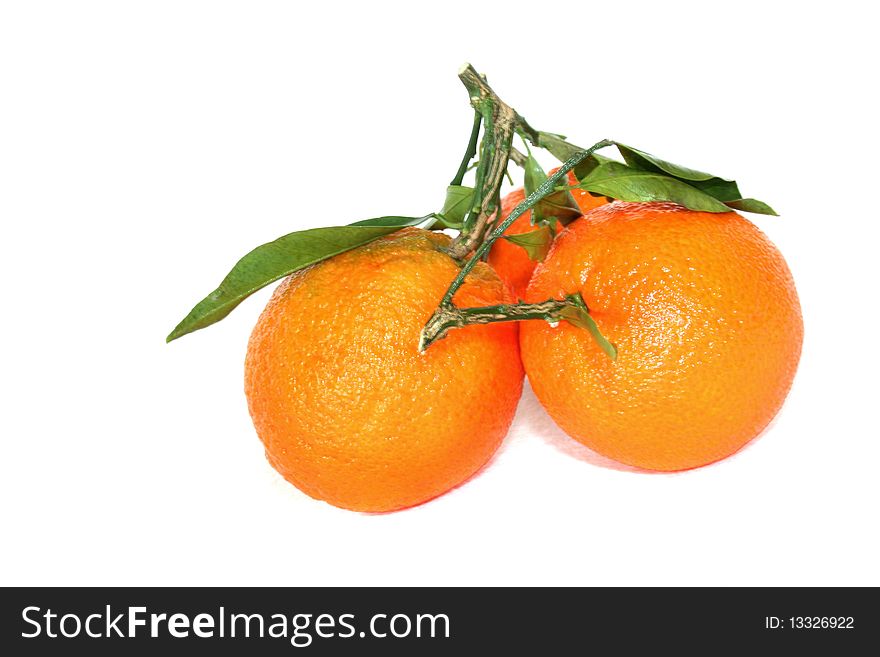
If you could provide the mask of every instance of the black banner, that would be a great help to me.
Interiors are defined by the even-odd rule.
[[[90,655],[117,655],[142,650],[169,655],[192,655],[194,650],[238,654],[359,654],[444,655],[466,648],[488,647],[525,654],[563,648],[600,652],[609,648],[628,655],[633,647],[653,647],[681,654],[711,654],[716,648],[811,649],[844,656],[877,643],[880,611],[875,589],[628,588],[614,589],[303,588],[299,589],[214,588],[192,589],[140,588],[8,588],[2,590],[0,647],[4,654],[67,654],[74,649]]]

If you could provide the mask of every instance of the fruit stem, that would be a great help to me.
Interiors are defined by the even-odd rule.
[[[472,106],[481,116],[484,129],[480,158],[476,174],[475,192],[472,207],[464,218],[462,229],[447,250],[454,259],[464,259],[483,239],[491,219],[497,211],[501,188],[518,119],[516,112],[499,98],[488,84],[470,64],[466,64],[459,72],[459,77],[469,93]]]
[[[482,114],[475,109],[472,129],[467,148],[458,170],[454,177],[450,183],[451,186],[461,186],[462,182],[471,162],[477,151],[480,129],[482,121]]]
[[[433,315],[423,330],[420,339],[419,349],[423,352],[434,342],[445,337],[451,328],[462,328],[468,325],[535,319],[542,319],[552,323],[562,320],[558,313],[570,304],[567,300],[551,299],[540,303],[501,304],[493,306],[462,308],[448,306]]]
[[[471,309],[462,309],[455,306],[452,299],[476,264],[485,257],[494,242],[522,215],[555,190],[556,185],[577,165],[598,150],[614,144],[611,140],[604,139],[585,150],[577,151],[520,203],[513,210],[508,217],[492,229],[476,250],[464,264],[444,295],[437,309],[423,328],[419,342],[419,351],[424,351],[435,341],[443,337],[450,329],[473,323],[484,323],[496,321],[516,321],[522,319],[547,319],[548,308],[544,304],[552,302],[559,305],[551,306],[560,316],[547,321],[557,321],[562,319],[589,330],[599,345],[612,359],[616,359],[616,347],[604,338],[589,313],[587,306],[579,294],[570,295],[563,300],[552,300],[538,304],[513,304]],[[573,307],[576,312],[563,312]]]
[[[616,360],[617,348],[603,337],[589,313],[589,309],[579,293],[575,293],[560,299],[550,299],[537,303],[503,304],[483,307],[461,308],[450,306],[442,308],[432,316],[420,336],[419,351],[423,352],[436,341],[444,338],[451,329],[464,327],[469,325],[528,320],[544,320],[554,325],[564,320],[589,331],[599,345],[612,360]]]

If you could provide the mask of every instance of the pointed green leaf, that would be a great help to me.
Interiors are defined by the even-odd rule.
[[[704,172],[668,162],[638,149],[616,142],[614,142],[627,164],[637,168],[661,171],[683,180],[692,181],[706,181],[716,178],[725,182],[735,182],[723,179]]]
[[[617,143],[617,147],[627,164],[633,167],[649,171],[662,172],[683,181],[723,202],[740,199],[742,195],[735,181],[724,178],[679,165],[674,164],[632,147]]]
[[[778,214],[767,204],[755,199],[748,198],[744,199],[738,199],[726,202],[727,206],[737,210],[759,214],[778,216]]]
[[[551,193],[538,202],[532,212],[531,223],[537,225],[552,220],[559,221],[563,226],[583,215],[570,191],[566,188]],[[526,196],[534,192],[548,177],[531,153],[529,153],[524,168],[524,188]]]
[[[474,196],[474,188],[472,187],[457,185],[449,185],[447,188],[445,201],[441,212],[446,223],[451,226],[460,226],[465,216],[471,208],[471,204]]]
[[[537,187],[547,179],[546,174],[532,154],[528,153],[524,167],[524,190],[526,197],[534,192]]]
[[[674,164],[656,157],[638,149],[615,142],[615,144],[627,163],[634,168],[667,174],[721,201],[732,208],[755,213],[777,215],[770,206],[755,199],[743,199],[736,181],[724,178],[679,165]]]
[[[216,289],[196,305],[166,338],[168,342],[217,322],[225,317],[246,298],[261,288],[298,270],[367,243],[396,231],[405,226],[422,225],[427,228],[435,220],[429,215],[425,217],[384,217],[362,221],[348,226],[318,228],[294,232],[257,247],[240,259]]]
[[[597,167],[587,176],[581,180],[580,187],[599,194],[626,201],[644,202],[657,201],[670,201],[694,210],[712,212],[729,212],[730,208],[715,198],[684,182],[661,173],[641,170],[616,162],[607,162]]]
[[[562,162],[564,162],[583,149],[567,141],[563,136],[545,132],[538,132],[539,138],[538,145],[547,150],[555,157]]]
[[[563,319],[576,326],[588,330],[600,348],[610,357],[612,361],[616,360],[618,352],[616,345],[607,340],[602,334],[595,321],[590,314],[587,306],[580,294],[576,293],[565,297],[569,304],[561,311],[560,315]]]
[[[546,224],[542,224],[533,230],[525,233],[510,235],[504,235],[503,238],[523,248],[527,253],[530,259],[537,262],[543,261],[548,253],[553,241],[553,233],[550,227]]]

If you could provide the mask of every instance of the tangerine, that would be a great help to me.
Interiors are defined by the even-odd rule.
[[[803,335],[802,313],[792,276],[780,252],[758,228],[737,213],[700,213],[670,203],[614,203],[594,209],[559,233],[545,261],[538,265],[527,291],[527,300],[535,302],[580,291],[602,333],[619,348],[616,362],[607,357],[587,332],[563,321],[556,328],[539,321],[524,322],[520,328],[522,358],[534,393],[564,432],[601,454],[632,466],[668,472],[698,467],[731,455],[759,434],[777,414],[791,386],[800,357]]]
[[[418,349],[420,332],[460,267],[444,250],[450,240],[445,235],[415,228],[407,228],[292,274],[277,288],[253,331],[247,351],[245,385],[250,413],[271,465],[291,483],[314,498],[356,511],[385,512],[413,506],[435,497],[464,482],[490,460],[509,428],[521,393],[523,377],[515,324],[471,326],[455,331],[422,354]],[[453,300],[464,307],[512,302],[509,289],[486,263],[479,263],[469,275]],[[492,394],[486,394],[486,381],[491,383]]]

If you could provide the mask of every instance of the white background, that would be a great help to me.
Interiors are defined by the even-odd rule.
[[[3,285],[1,334],[0,584],[236,584],[878,585],[878,308],[877,40],[869,3],[451,2],[434,3],[10,2],[0,8],[0,269]],[[293,230],[390,214],[419,214],[437,209],[465,146],[472,115],[455,72],[469,59],[532,124],[586,145],[608,136],[693,167],[737,177],[745,193],[769,201],[783,216],[752,218],[785,253],[796,278],[805,314],[806,338],[801,366],[788,403],[769,431],[739,454],[717,465],[677,475],[638,474],[618,469],[560,433],[526,389],[511,433],[493,463],[468,484],[420,508],[388,515],[359,515],[316,502],[284,482],[266,463],[246,409],[241,376],[247,337],[271,291],[265,289],[216,326],[166,346],[164,336],[247,249]]]

